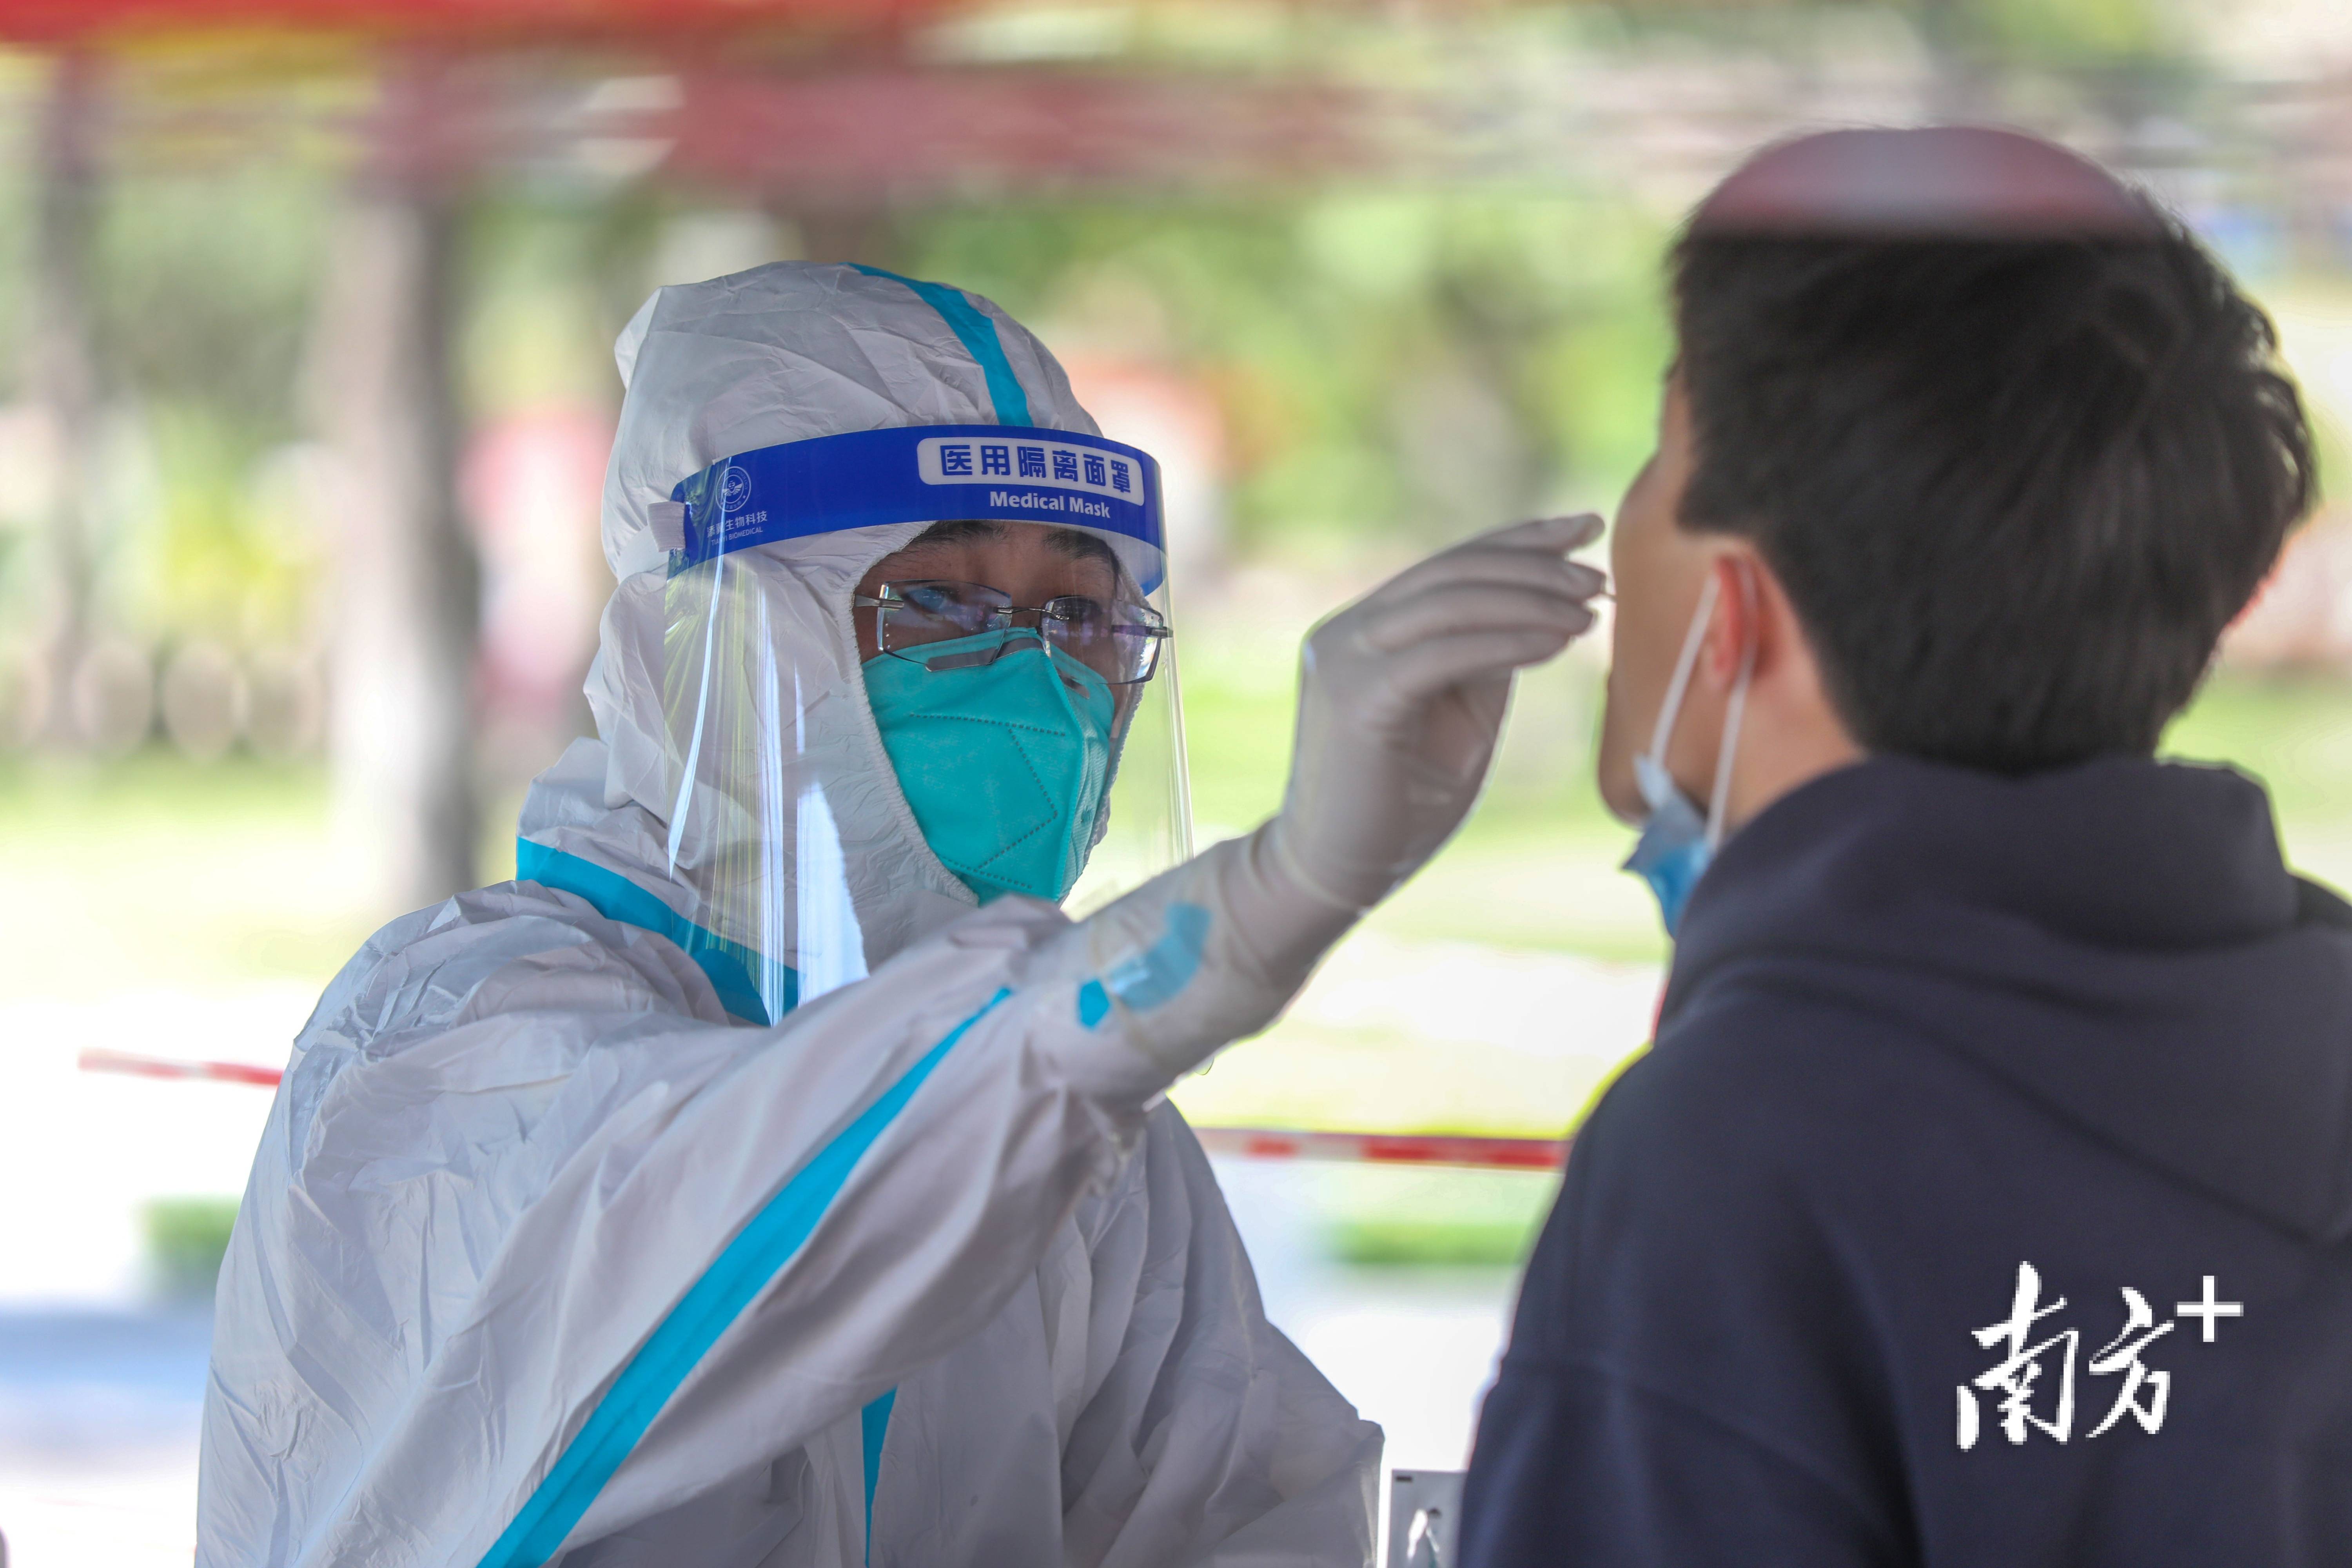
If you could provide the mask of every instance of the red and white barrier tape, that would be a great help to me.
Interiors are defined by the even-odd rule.
[[[1225,1157],[1458,1167],[1539,1172],[1556,1170],[1565,1162],[1568,1141],[1445,1135],[1370,1133],[1203,1126],[1194,1130],[1206,1152]],[[280,1069],[255,1065],[155,1058],[99,1048],[84,1048],[78,1057],[80,1069],[172,1079],[214,1080],[275,1088],[282,1077]]]
[[[208,1062],[154,1058],[100,1048],[85,1048],[79,1053],[78,1065],[82,1070],[117,1073],[171,1079],[204,1079],[234,1082],[275,1089],[282,1078],[282,1070],[263,1066],[225,1062]]]
[[[1208,1153],[1231,1157],[1466,1167],[1526,1171],[1555,1171],[1565,1162],[1567,1141],[1469,1136],[1370,1133],[1204,1126],[1194,1131]]]

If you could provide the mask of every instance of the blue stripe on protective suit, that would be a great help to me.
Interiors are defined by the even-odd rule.
[[[709,978],[730,1015],[761,1024],[767,1023],[763,1004],[748,980],[747,966],[759,961],[755,954],[684,919],[629,879],[578,857],[529,840],[518,838],[518,878],[581,896],[606,918],[667,936],[688,953]],[[866,1448],[866,1499],[868,1532],[881,1448],[896,1393],[893,1388],[862,1411],[862,1429]],[[780,965],[787,1011],[793,1005],[797,975]]]
[[[861,1410],[861,1439],[865,1499],[866,1562],[871,1563],[873,1506],[878,1483],[881,1459],[897,1390],[893,1387]]]
[[[942,1059],[978,1022],[1013,993],[1001,988],[983,1006],[962,1021],[801,1169],[752,1218],[688,1290],[626,1364],[535,1490],[480,1563],[480,1568],[538,1568],[552,1557],[671,1397],[709,1351],[807,1241],[862,1157],[901,1111]],[[868,1477],[879,1474],[877,1444]],[[882,1423],[887,1426],[889,1395],[885,1395]]]
[[[1077,993],[1078,1017],[1083,1026],[1092,1028],[1108,1016],[1112,995],[1132,1011],[1146,1011],[1175,996],[1198,972],[1211,921],[1209,911],[1200,905],[1179,901],[1167,907],[1163,934],[1142,952],[1119,962],[1102,979],[1086,981]]]
[[[854,269],[868,276],[889,279],[905,285],[940,314],[982,370],[1000,426],[1029,426],[1033,424],[1026,395],[1011,367],[993,321],[971,302],[961,290],[945,285],[918,280],[872,267],[854,264]]]
[[[756,953],[688,920],[626,878],[581,858],[525,839],[517,839],[517,879],[580,896],[605,918],[655,932],[675,942],[705,973],[728,1014],[757,1025],[773,1023],[751,975],[766,963]],[[796,1003],[797,975],[790,968],[777,964],[783,994],[781,1014]]]

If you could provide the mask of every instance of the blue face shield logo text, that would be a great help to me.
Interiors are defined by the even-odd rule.
[[[1117,702],[1110,685],[1077,659],[1054,657],[1034,631],[1015,627],[923,646],[921,662],[883,654],[863,663],[866,684],[881,740],[915,820],[939,859],[984,902],[1009,892],[1059,901],[1076,883],[1096,839],[1115,762]]]

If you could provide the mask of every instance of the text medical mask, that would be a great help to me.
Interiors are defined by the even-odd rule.
[[[1641,836],[1623,868],[1641,876],[1654,890],[1668,935],[1675,936],[1689,897],[1713,858],[1723,834],[1725,805],[1754,657],[1753,643],[1743,649],[1740,667],[1729,698],[1709,804],[1705,816],[1675,781],[1664,759],[1718,597],[1718,579],[1708,574],[1675,666],[1647,749],[1634,759],[1636,782],[1648,810]]]
[[[1102,677],[1075,658],[1055,657],[1033,630],[1012,627],[923,646],[920,660],[885,653],[862,664],[874,719],[904,796],[930,849],[983,903],[1011,891],[1058,902],[1076,881],[1095,841],[1115,761],[1116,698]]]

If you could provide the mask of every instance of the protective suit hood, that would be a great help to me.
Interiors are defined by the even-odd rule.
[[[1098,434],[1096,423],[1072,395],[1065,371],[1035,337],[985,299],[846,265],[779,262],[709,281],[657,289],[623,330],[614,354],[626,392],[603,494],[602,537],[608,563],[622,580],[663,565],[649,511],[685,477],[730,454],[826,435],[920,425],[1003,424],[996,401],[1009,374],[1024,410],[1014,420],[1041,428]],[[984,367],[938,302],[969,312],[963,330],[989,329],[1000,363]]]

